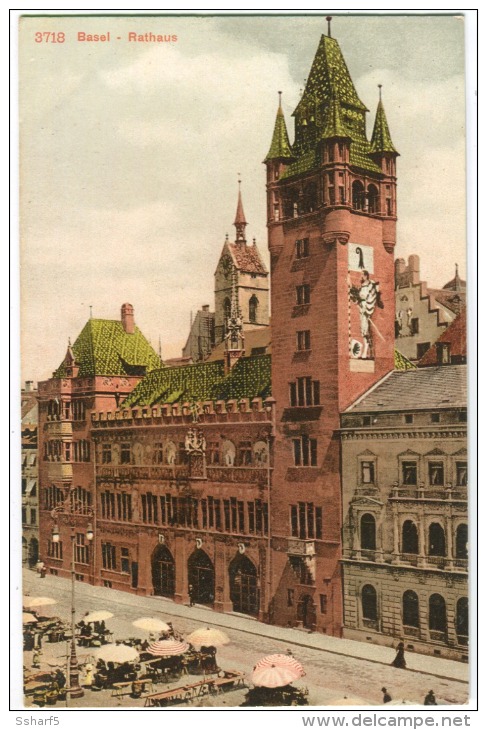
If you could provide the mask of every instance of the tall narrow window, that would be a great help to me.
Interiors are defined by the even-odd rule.
[[[443,527],[438,523],[432,523],[429,527],[429,537],[428,554],[431,556],[445,556],[446,552],[445,533]]]
[[[362,589],[362,614],[364,619],[372,621],[377,621],[378,616],[377,605],[377,593],[375,588],[371,585],[365,585]]]
[[[375,484],[375,461],[361,461],[361,480],[362,484]]]
[[[296,287],[296,301],[297,305],[305,305],[310,303],[310,284],[304,284]]]
[[[455,539],[455,554],[456,558],[465,560],[468,559],[468,528],[467,524],[459,524],[456,530]]]
[[[360,529],[361,550],[369,550],[376,551],[376,522],[374,516],[370,514],[364,514],[361,518]]]
[[[311,339],[309,329],[304,331],[297,331],[297,351],[310,350],[311,348]]]
[[[420,623],[419,610],[419,601],[418,596],[413,590],[408,590],[403,595],[403,625],[410,627],[419,628]]]
[[[432,486],[444,486],[444,463],[435,461],[433,462],[429,462],[428,466],[429,478],[429,484]]]
[[[257,297],[253,294],[249,301],[249,322],[254,323],[258,322],[258,305],[259,303]]]
[[[402,552],[408,554],[418,554],[418,533],[417,528],[415,524],[412,520],[406,520],[403,524],[402,531]]]
[[[444,598],[439,594],[431,594],[429,601],[429,630],[445,633],[447,624],[446,609],[446,604]]]
[[[418,466],[416,461],[403,461],[402,464],[402,484],[410,486],[416,486],[418,482]]]

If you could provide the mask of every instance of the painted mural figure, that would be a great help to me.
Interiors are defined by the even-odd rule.
[[[363,270],[362,274],[360,287],[350,287],[349,294],[351,300],[357,303],[359,308],[361,333],[363,340],[362,359],[367,359],[371,357],[372,341],[371,328],[370,330],[371,319],[376,307],[383,308],[383,304],[380,296],[379,283],[370,279],[368,271]]]

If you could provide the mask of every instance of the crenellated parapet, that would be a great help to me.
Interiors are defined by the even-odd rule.
[[[271,397],[264,399],[258,397],[251,399],[247,398],[211,401],[203,401],[167,403],[162,405],[129,407],[111,411],[91,412],[91,418],[92,428],[97,429],[125,426],[134,427],[152,425],[163,425],[235,423],[241,422],[250,423],[274,422],[275,412],[275,400]]]

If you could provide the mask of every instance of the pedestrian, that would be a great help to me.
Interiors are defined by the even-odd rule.
[[[387,703],[392,701],[392,697],[385,687],[384,686],[381,690],[383,693],[383,703]]]
[[[40,650],[34,649],[32,659],[32,667],[35,668],[40,668],[40,654],[41,654]]]
[[[194,590],[192,584],[189,584],[188,589],[189,599],[189,603],[190,607],[193,606],[194,606]]]
[[[44,564],[43,564],[40,570],[40,578],[45,578],[47,573],[47,569]]]
[[[427,694],[424,699],[424,705],[437,705],[437,703],[435,695],[433,690],[429,690]]]
[[[82,686],[91,688],[94,682],[94,666],[90,663],[85,664],[85,674],[82,682]]]
[[[396,649],[396,656],[391,665],[397,668],[406,668],[406,663],[404,653],[405,653],[404,646],[404,642],[400,641]]]

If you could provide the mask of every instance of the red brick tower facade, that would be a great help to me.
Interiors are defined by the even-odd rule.
[[[298,625],[340,636],[342,624],[340,451],[338,433],[340,412],[394,367],[394,251],[396,220],[396,156],[380,99],[372,139],[367,140],[365,124],[366,108],[358,97],[337,41],[329,36],[322,36],[303,94],[294,113],[296,139],[291,147],[282,110],[279,105],[271,147],[267,156],[268,243],[271,256],[272,336],[272,391],[277,403],[272,506],[272,550],[273,599],[269,620],[284,625]]]

